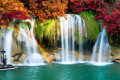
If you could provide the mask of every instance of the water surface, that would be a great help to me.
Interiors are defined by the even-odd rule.
[[[120,80],[120,64],[112,64],[104,66],[96,66],[88,64],[78,64],[66,65],[58,64],[54,64],[51,66],[47,65],[37,66],[21,66],[17,69],[13,70],[0,71],[0,80]]]

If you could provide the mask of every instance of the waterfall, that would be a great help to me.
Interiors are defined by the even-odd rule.
[[[82,39],[83,33],[85,30],[85,21],[78,15],[72,15],[68,14],[64,17],[60,17],[61,34],[61,42],[62,52],[61,50],[62,54],[62,61],[63,63],[67,63],[76,62],[75,51],[76,47],[75,46],[75,32],[78,31],[79,33],[79,50],[80,56],[78,61],[83,61],[83,57],[80,55],[83,55],[83,46],[82,41],[83,43]]]
[[[4,40],[3,39],[6,35],[5,34],[2,30],[1,28],[0,42],[0,50],[3,50],[3,44]],[[2,60],[3,54],[0,54],[0,64],[2,64]]]
[[[18,39],[19,51],[22,50],[22,42],[25,42],[25,47],[27,55],[31,54],[32,52],[31,47],[32,43],[31,45],[32,42],[29,37],[30,37],[30,32],[28,27],[25,28],[27,29],[23,29],[22,27],[20,27],[20,31],[18,35],[18,37],[17,41]]]
[[[18,40],[20,43],[18,44],[22,45],[21,42],[22,41],[26,42],[25,43],[25,47],[27,48],[25,48],[27,55],[27,56],[24,61],[24,64],[27,64],[30,65],[28,64],[32,65],[44,63],[43,59],[41,55],[41,54],[38,53],[37,44],[36,40],[34,36],[34,32],[33,28],[34,30],[34,25],[35,21],[33,20],[29,20],[31,24],[31,28],[30,31],[28,27],[25,28],[27,29],[22,29],[20,26],[20,31],[18,36]]]
[[[76,15],[76,20],[78,25],[79,35],[79,52],[80,56],[79,54],[79,60],[80,62],[84,61],[83,58],[83,43],[82,45],[83,41],[82,36],[83,36],[83,32],[85,32],[86,28],[85,22],[84,19],[83,19],[78,15]],[[87,36],[86,35],[86,37],[87,37]]]
[[[34,25],[35,21],[33,19],[31,22],[31,27],[30,31],[33,43],[33,53],[37,53],[38,52],[36,40],[34,36]]]
[[[96,63],[100,65],[106,63],[110,63],[110,48],[107,37],[105,34],[106,30],[104,28],[100,33],[95,44],[93,51],[92,60],[91,61],[92,63]]]
[[[4,41],[3,48],[6,52],[5,54],[7,59],[7,64],[11,64],[11,55],[12,43],[12,36],[13,30],[8,30],[5,37]]]

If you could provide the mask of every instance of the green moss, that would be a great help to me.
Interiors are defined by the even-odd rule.
[[[49,46],[51,42],[52,43],[56,40],[58,40],[58,36],[56,39],[56,35],[59,36],[60,35],[60,31],[59,20],[55,19],[56,20],[48,20],[44,22],[40,22],[37,27],[36,30],[37,30],[36,35],[37,33],[36,37],[37,35],[37,39],[39,39],[39,41],[43,41],[43,36],[47,41],[48,39],[50,43],[47,43]]]
[[[80,13],[80,16],[83,17],[86,23],[88,34],[90,40],[95,41],[96,40],[99,33],[99,29],[100,27],[99,22],[94,19],[95,17],[93,13],[85,11],[84,11]]]
[[[23,23],[19,23],[17,26],[18,28],[22,27],[20,28],[27,29],[26,27],[29,27],[25,25],[27,24]]]
[[[26,22],[27,25],[30,30],[31,28],[31,23],[30,22]]]
[[[75,32],[75,40],[77,43],[78,45],[79,43],[79,39],[80,39],[81,42],[84,43],[86,42],[86,37],[81,35],[80,37],[81,37],[83,38],[79,38],[79,36],[79,32],[77,32],[79,31]]]

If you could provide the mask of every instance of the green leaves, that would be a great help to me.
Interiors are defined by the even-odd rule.
[[[50,44],[54,44],[55,39],[57,41],[59,37],[60,33],[60,27],[59,20],[57,19],[51,19],[40,23],[39,23],[36,29],[37,30],[36,34],[38,35],[36,35],[38,40],[42,43],[42,40],[44,43],[43,39],[44,40],[48,41],[47,45],[50,46],[54,46]]]
[[[30,30],[31,28],[31,24],[32,23],[28,22],[26,23],[29,28]]]
[[[14,28],[10,27],[9,26],[8,31],[13,30],[13,29]]]
[[[99,22],[94,19],[95,15],[94,17],[94,14],[91,12],[84,11],[80,13],[80,17],[81,15],[84,19],[86,23],[88,35],[90,40],[95,41],[96,40],[99,33],[99,29],[100,27]]]
[[[20,27],[24,29],[26,29],[26,25],[23,23],[21,23],[16,27],[20,28]]]

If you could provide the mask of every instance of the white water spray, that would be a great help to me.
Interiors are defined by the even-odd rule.
[[[101,65],[105,63],[110,63],[110,48],[107,37],[105,34],[105,31],[107,30],[103,29],[100,33],[95,44],[93,51],[92,60],[91,61],[92,63],[96,63]]]
[[[68,17],[64,18],[66,17],[60,17],[61,34],[61,43],[62,47],[61,45],[62,49],[62,62],[65,63],[72,63],[76,62],[75,51],[75,30],[76,32],[78,28],[79,36],[79,52],[80,54],[79,61],[83,61],[83,57],[80,55],[83,55],[83,46],[82,41],[83,43],[82,39],[83,33],[85,30],[85,21],[78,15],[73,15],[67,14],[66,16]]]
[[[41,54],[38,53],[38,49],[36,40],[34,36],[34,25],[35,21],[34,20],[30,20],[31,26],[30,32],[29,30],[27,36],[31,37],[31,39],[28,39],[28,37],[25,38],[26,43],[27,53],[28,54],[24,61],[24,64],[28,64],[33,65],[31,64],[35,65],[33,64],[39,64],[44,63],[43,59],[41,55]],[[26,34],[25,32],[24,34]],[[31,49],[32,49],[32,50],[31,51]]]
[[[5,37],[3,46],[5,47],[3,49],[7,52],[5,53],[7,60],[7,64],[11,64],[11,55],[12,43],[12,36],[13,30],[8,30]]]

